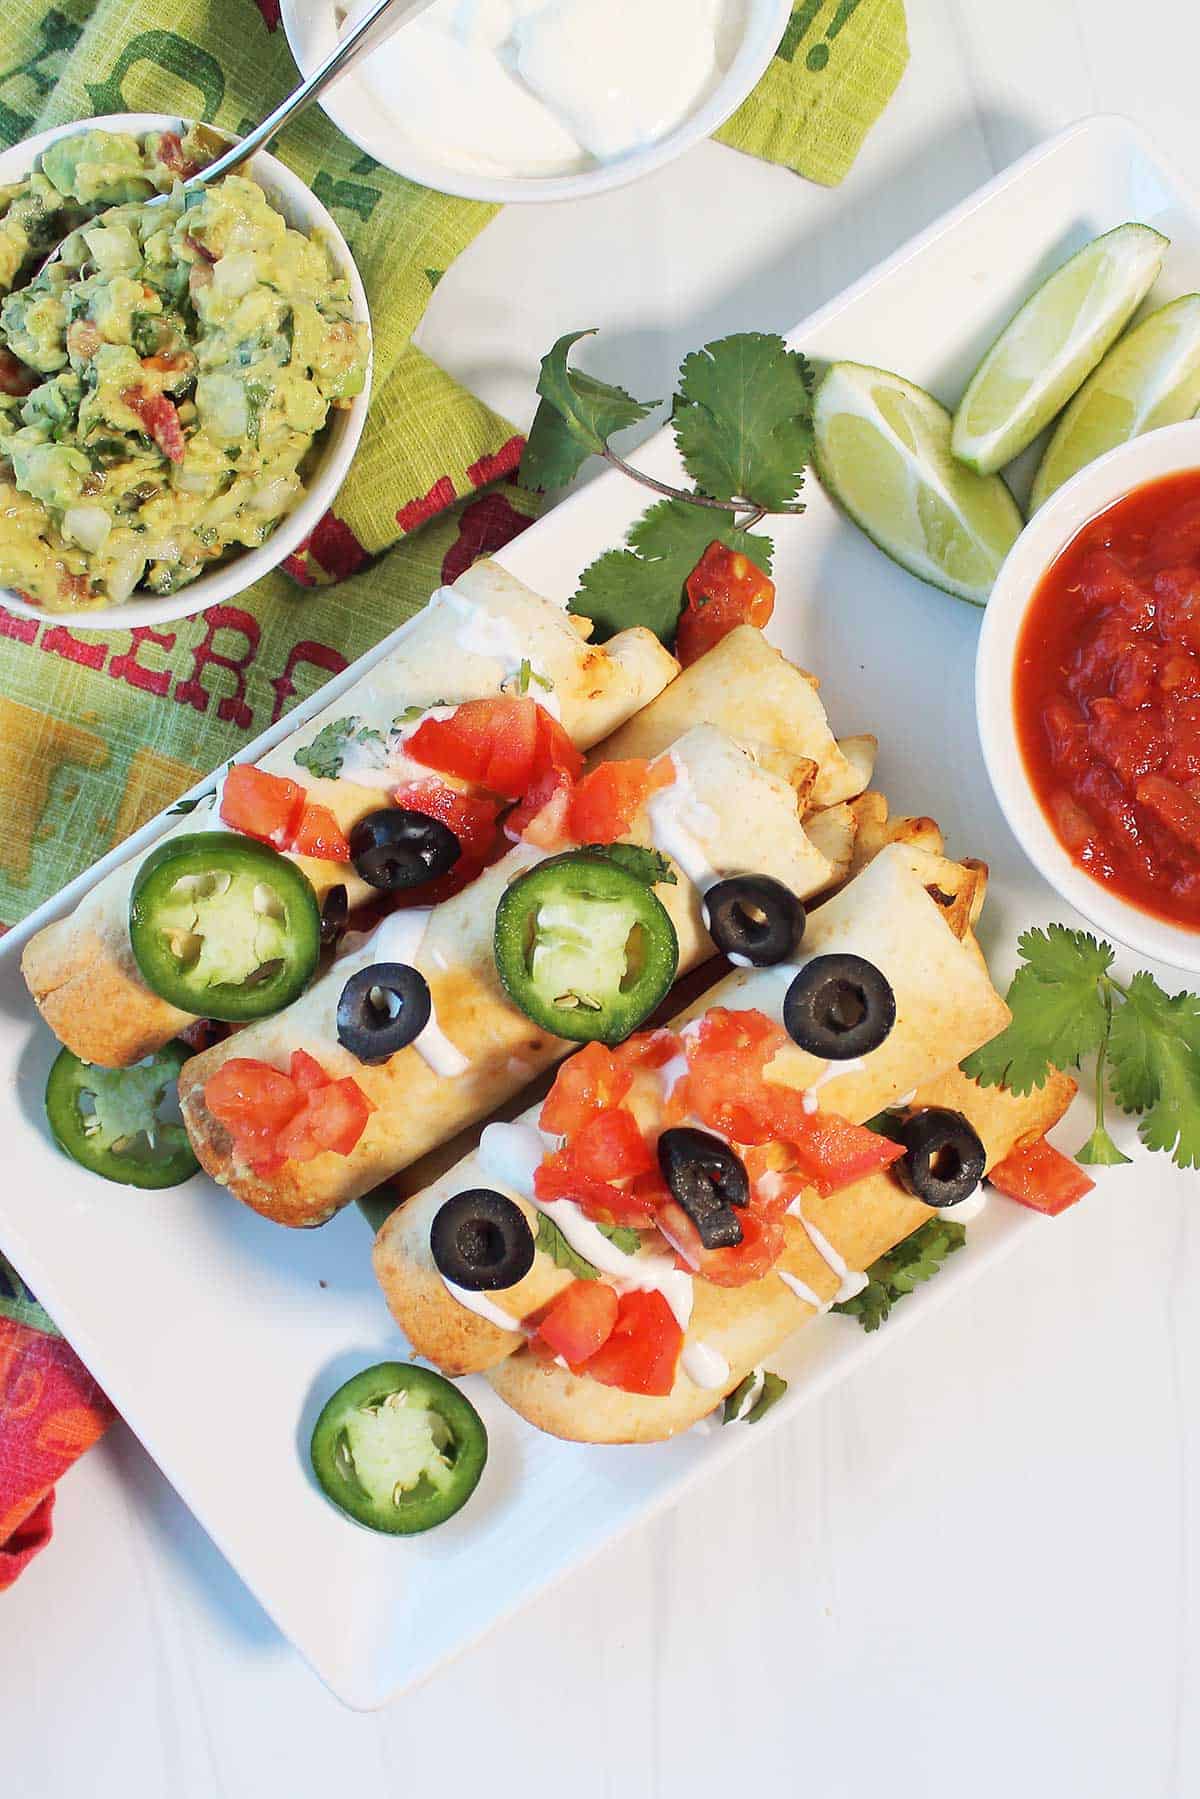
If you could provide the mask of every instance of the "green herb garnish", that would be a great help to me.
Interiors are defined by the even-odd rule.
[[[1095,1055],[1096,1102],[1094,1130],[1075,1158],[1088,1166],[1129,1163],[1106,1129],[1105,1108],[1108,1095],[1124,1112],[1139,1116],[1139,1138],[1148,1149],[1169,1153],[1180,1168],[1200,1167],[1200,996],[1187,992],[1169,995],[1143,970],[1125,984],[1113,977],[1114,948],[1089,934],[1055,924],[1023,933],[1017,944],[1023,960],[1006,997],[1013,1017],[1006,1030],[964,1061],[962,1070],[985,1087],[1000,1085],[1020,1095],[1042,1086],[1053,1069],[1077,1065]]]
[[[750,1424],[757,1423],[788,1390],[788,1382],[784,1378],[770,1371],[764,1371],[762,1379],[762,1387],[758,1397],[740,1421]],[[739,1421],[739,1413],[749,1394],[757,1383],[757,1375],[753,1371],[728,1395],[724,1403],[722,1421],[725,1425]]]
[[[766,513],[796,513],[804,510],[797,498],[812,445],[811,376],[807,361],[775,334],[743,333],[713,342],[683,361],[672,411],[676,442],[693,489],[664,483],[631,466],[611,447],[611,437],[643,420],[655,407],[568,365],[569,351],[588,331],[562,336],[543,360],[537,389],[541,398],[520,470],[527,486],[543,489],[565,486],[595,454],[664,498],[627,532],[626,548],[605,553],[585,571],[571,608],[592,618],[599,642],[632,624],[646,624],[668,645],[674,640],[686,580],[711,542],[720,541],[771,573],[772,543],[750,530]]]
[[[600,1278],[600,1271],[573,1248],[557,1224],[545,1212],[539,1212],[536,1236],[536,1248],[551,1257],[556,1266],[572,1274],[576,1279],[593,1280]],[[641,1247],[641,1235],[635,1228],[599,1225],[598,1229],[625,1254],[635,1255]]]
[[[677,884],[675,873],[666,857],[659,851],[636,845],[617,842],[610,844],[590,844],[581,846],[579,853],[596,856],[609,860],[648,886],[660,884]]]
[[[347,750],[351,743],[384,745],[384,735],[376,728],[362,724],[357,717],[347,717],[330,722],[321,728],[308,745],[296,751],[293,758],[296,765],[306,769],[316,777],[333,780],[339,778]]]
[[[864,1330],[873,1331],[888,1318],[894,1305],[918,1285],[932,1278],[942,1267],[947,1256],[965,1246],[966,1226],[935,1218],[926,1222],[868,1269],[868,1284],[859,1294],[834,1306],[833,1311],[857,1317]]]

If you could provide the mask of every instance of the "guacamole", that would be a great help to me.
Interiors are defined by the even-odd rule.
[[[84,133],[55,142],[26,180],[0,194],[0,396],[0,580],[50,611],[122,603],[138,586],[161,595],[175,592],[233,549],[260,545],[303,493],[305,461],[332,407],[345,406],[364,386],[367,328],[354,320],[348,284],[323,241],[291,229],[254,180],[231,174],[212,188],[184,193],[179,183],[215,153],[199,127],[187,135]],[[27,275],[65,235],[63,255],[31,279]]]

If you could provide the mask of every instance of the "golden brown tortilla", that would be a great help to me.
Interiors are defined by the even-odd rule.
[[[497,902],[513,875],[528,866],[534,854],[520,845],[461,894],[434,910],[416,961],[430,988],[439,1025],[470,1063],[467,1072],[454,1077],[438,1076],[411,1047],[377,1067],[365,1067],[337,1043],[336,1008],[349,965],[337,962],[290,1008],[245,1030],[186,1063],[179,1081],[184,1120],[203,1166],[245,1204],[282,1224],[316,1225],[473,1121],[482,1118],[575,1046],[541,1032],[510,1001],[500,985],[493,954],[493,923]],[[347,1157],[329,1153],[263,1178],[235,1165],[229,1136],[204,1105],[203,1085],[227,1058],[250,1055],[284,1067],[294,1048],[307,1049],[335,1079],[351,1074],[376,1107],[357,1146]],[[712,725],[697,725],[670,752],[685,768],[700,806],[692,830],[715,873],[732,875],[752,866],[782,882],[804,899],[831,880],[830,864],[809,843],[797,814],[795,791]],[[682,874],[676,883],[656,888],[678,932],[681,973],[713,954],[696,889]],[[630,838],[647,845],[653,841],[645,814]]]
[[[531,1424],[560,1438],[591,1443],[647,1443],[677,1435],[710,1413],[759,1364],[776,1353],[789,1335],[818,1315],[773,1272],[764,1279],[733,1290],[696,1280],[694,1310],[685,1341],[704,1344],[729,1363],[729,1376],[718,1391],[698,1387],[681,1368],[670,1396],[646,1397],[605,1386],[539,1358],[523,1347],[493,1368],[487,1376],[498,1395]],[[886,1175],[877,1175],[824,1199],[812,1192],[804,1197],[804,1212],[853,1270],[865,1269],[934,1214]],[[999,1089],[981,1089],[954,1068],[918,1090],[915,1104],[946,1106],[965,1114],[984,1141],[990,1168],[1021,1143],[1039,1138],[1065,1111],[1076,1089],[1073,1080],[1055,1073],[1040,1092],[1022,1098]],[[838,1283],[798,1222],[787,1219],[788,1243],[779,1265],[828,1301]]]
[[[24,948],[21,970],[39,1011],[60,1040],[84,1060],[107,1066],[127,1066],[159,1048],[192,1020],[148,989],[134,959],[128,933],[129,897],[141,857],[134,857],[97,883],[69,916],[44,928]],[[482,562],[461,576],[451,592],[509,630],[535,668],[551,681],[564,726],[582,748],[591,747],[663,690],[677,672],[677,665],[651,632],[639,628],[619,634],[601,648],[587,645],[589,626],[531,591],[493,562]],[[261,766],[306,785],[315,801],[332,809],[344,831],[383,802],[379,787],[319,779],[295,765],[293,754],[331,720],[358,714],[386,726],[407,707],[493,695],[514,672],[503,659],[462,647],[463,614],[437,596],[412,620],[390,656],[317,717],[262,758]],[[346,884],[351,905],[361,904],[371,892],[344,863],[297,858],[321,898],[333,884]],[[185,834],[217,823],[212,805],[182,819],[175,834]]]

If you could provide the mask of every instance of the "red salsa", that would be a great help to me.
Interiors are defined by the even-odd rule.
[[[1082,869],[1126,900],[1174,923],[1200,930],[1200,469],[1158,480],[1132,492],[1090,521],[1051,566],[1038,586],[1022,626],[1013,676],[1018,742],[1035,792],[1059,840]]]

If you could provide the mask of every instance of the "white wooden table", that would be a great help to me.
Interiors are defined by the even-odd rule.
[[[1150,1210],[1134,1175],[1081,1208],[862,1373],[633,1541],[610,1552],[418,1692],[375,1717],[345,1712],[285,1645],[129,1434],[120,1427],[61,1487],[56,1545],[0,1603],[0,1791],[17,1799],[311,1799],[366,1793],[645,1799],[769,1790],[839,1799],[877,1791],[895,1799],[1181,1799],[1200,1788],[1200,1239],[1188,1200]],[[908,0],[914,59],[901,91],[846,184],[830,193],[711,145],[641,186],[574,208],[508,210],[444,279],[420,337],[425,347],[513,419],[529,418],[535,359],[562,330],[603,326],[589,365],[644,393],[666,392],[680,353],[730,328],[789,326],[1038,139],[1079,115],[1110,109],[1136,116],[1196,181],[1200,14],[1183,0],[1007,0]],[[728,1548],[719,1588],[692,1576],[717,1540]]]

